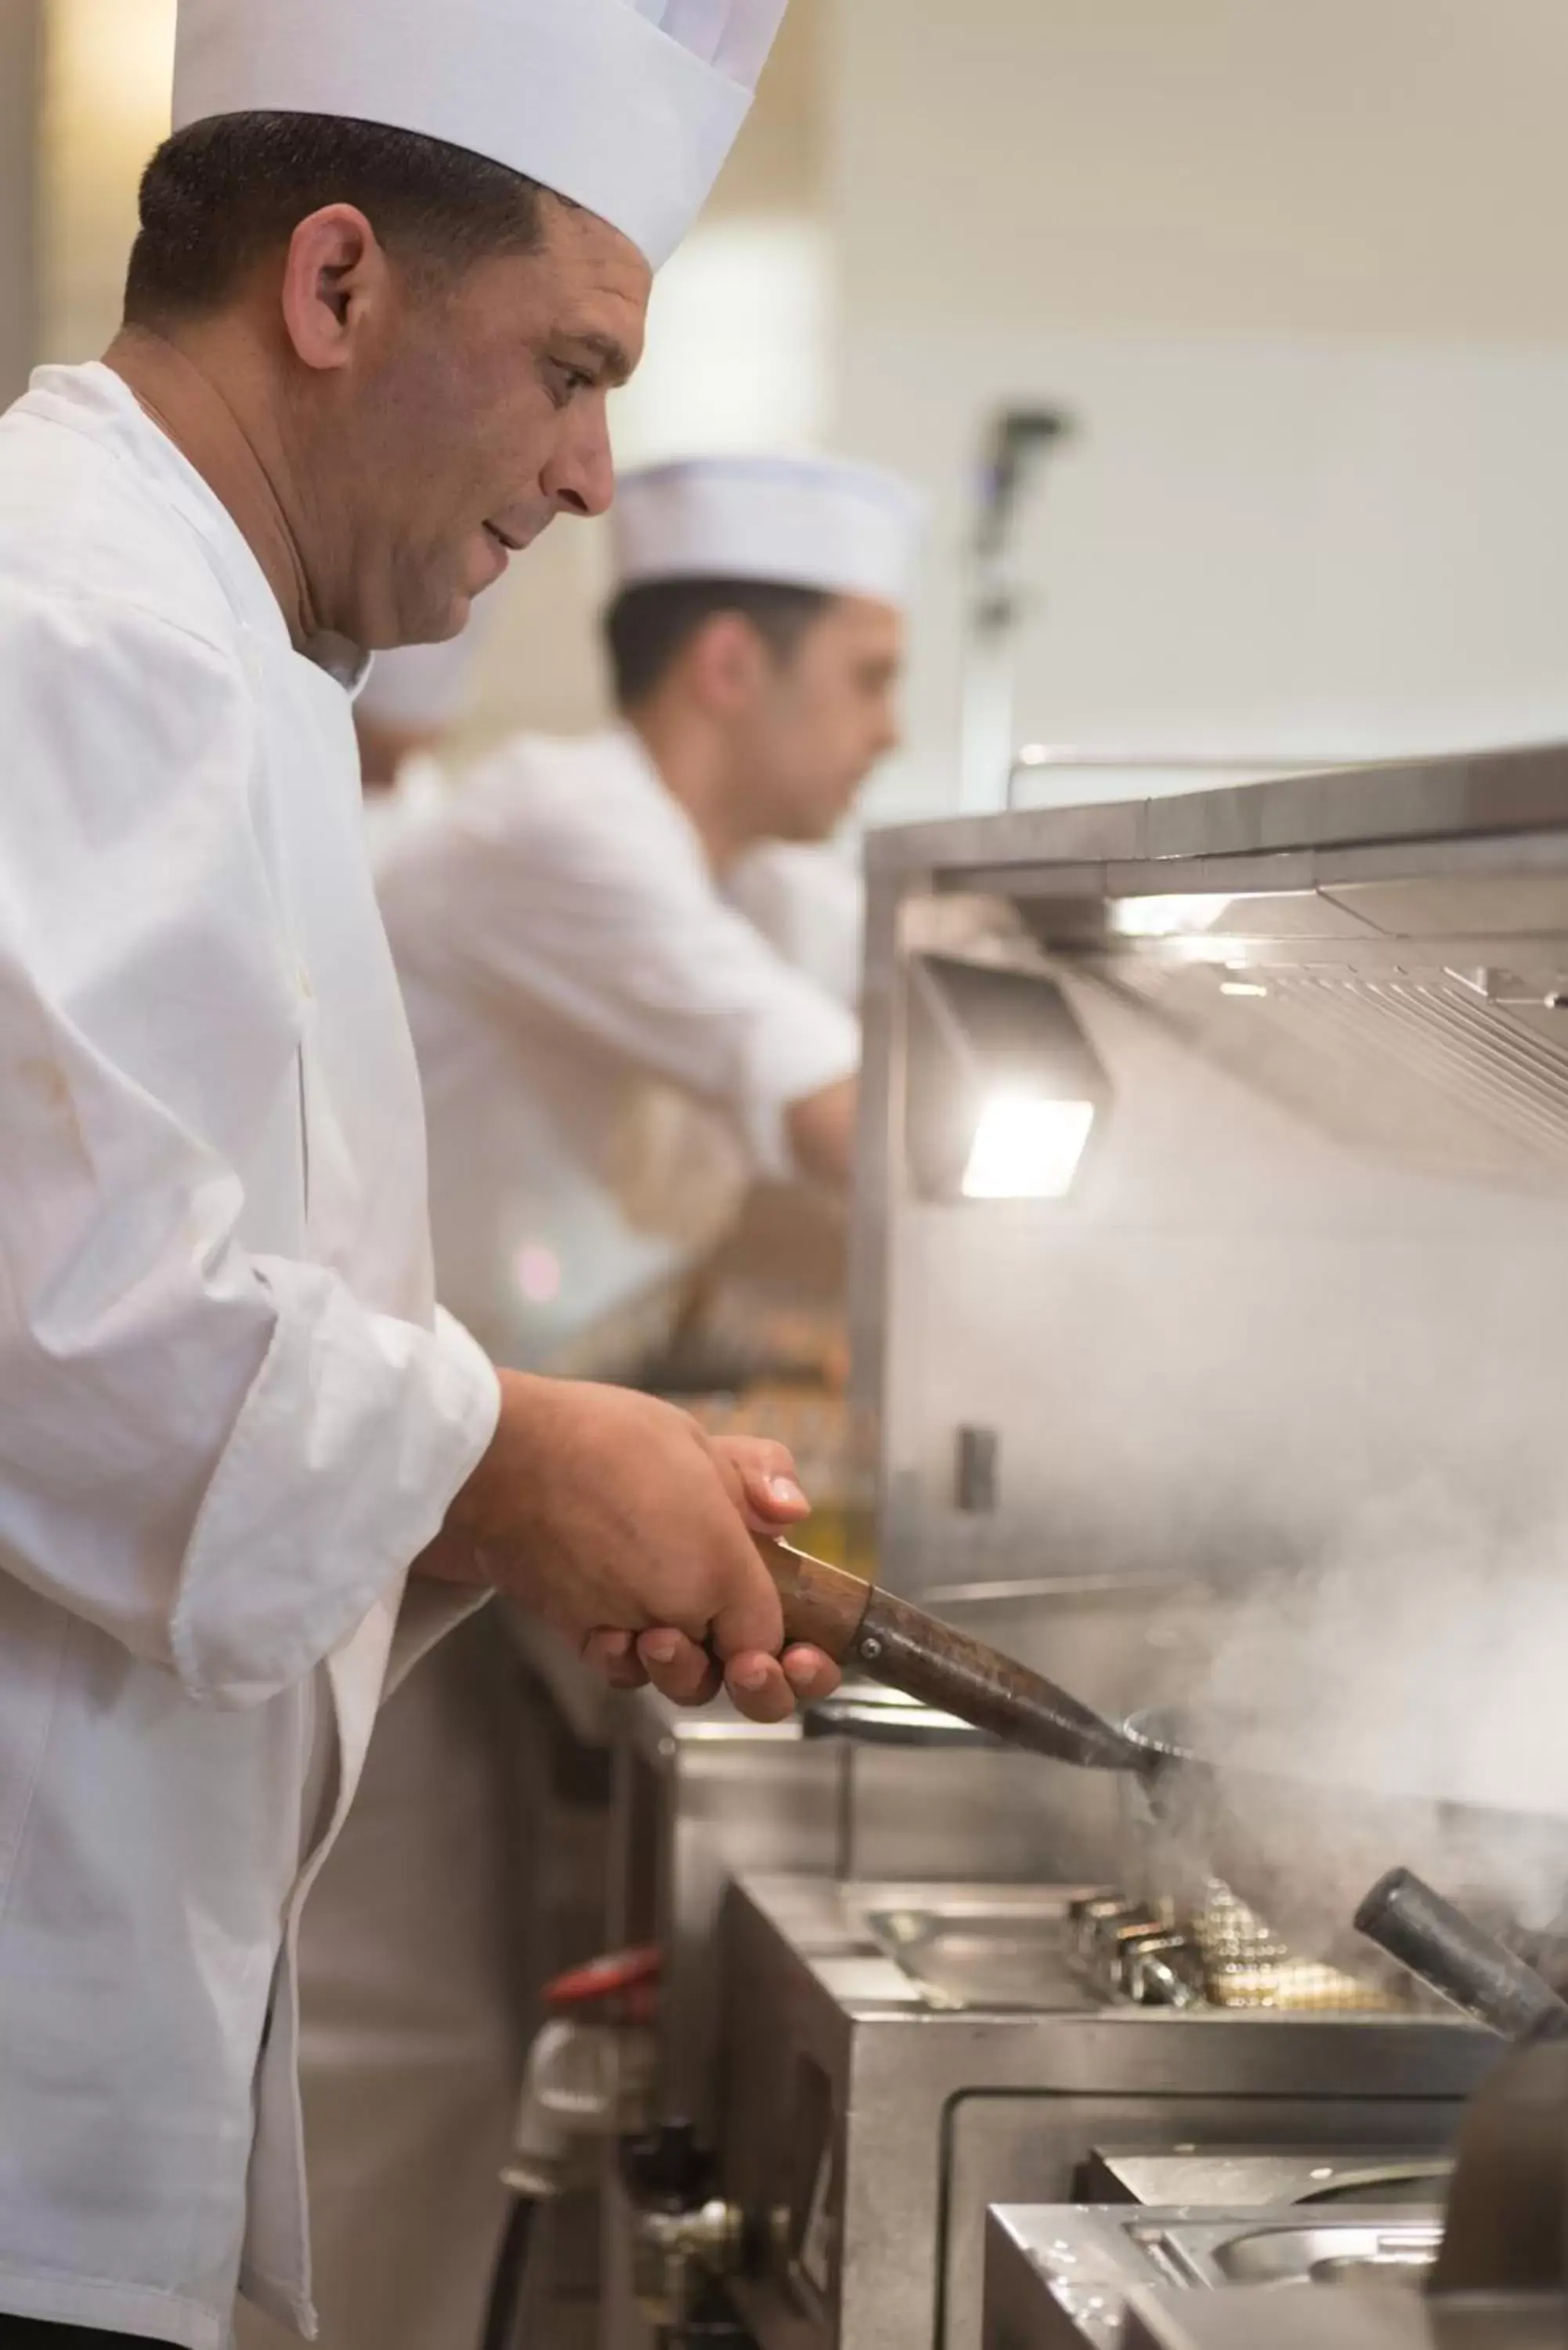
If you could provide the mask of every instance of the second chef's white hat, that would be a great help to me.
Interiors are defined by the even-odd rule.
[[[273,111],[329,115],[405,129],[472,151],[538,182],[611,224],[657,268],[678,244],[701,207],[742,121],[784,11],[784,0],[180,0],[174,83],[173,128],[227,113]]]
[[[923,504],[905,483],[875,468],[836,459],[715,456],[648,467],[620,476],[613,514],[617,587],[674,579],[749,580],[869,598],[903,607],[910,598],[923,520]]]
[[[437,735],[454,726],[467,701],[475,662],[499,608],[493,598],[481,597],[474,604],[468,623],[456,638],[434,643],[409,645],[377,653],[355,701],[358,714],[389,729]]]

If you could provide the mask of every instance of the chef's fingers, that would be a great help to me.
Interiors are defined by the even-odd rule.
[[[711,1449],[739,1508],[755,1531],[767,1533],[794,1523],[810,1514],[811,1505],[799,1482],[794,1458],[787,1447],[772,1439],[733,1436],[711,1439]]]
[[[774,1668],[785,1638],[783,1605],[778,1589],[763,1564],[752,1536],[737,1523],[735,1551],[719,1588],[723,1594],[713,1612],[709,1630],[709,1644],[719,1658],[727,1663],[761,1652]]]
[[[738,1709],[750,1719],[763,1722],[785,1721],[794,1711],[795,1698],[778,1659],[765,1652],[752,1650],[731,1655],[726,1664],[724,1677],[727,1690]]]
[[[786,1648],[780,1660],[783,1671],[797,1704],[808,1704],[831,1696],[841,1685],[842,1676],[839,1667],[824,1652],[811,1646],[798,1645]]]
[[[684,1706],[701,1706],[718,1694],[722,1679],[722,1670],[708,1650],[672,1627],[657,1627],[638,1637],[636,1656],[654,1687],[671,1702]]]
[[[646,1686],[649,1677],[636,1651],[635,1637],[628,1632],[606,1628],[589,1633],[581,1645],[582,1660],[591,1669],[599,1672],[611,1688],[629,1690]]]

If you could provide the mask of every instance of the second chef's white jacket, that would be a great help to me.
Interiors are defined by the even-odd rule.
[[[47,369],[0,424],[0,2311],[142,2334],[208,2350],[226,2342],[235,2281],[296,2325],[311,2324],[292,1963],[301,1899],[352,1794],[393,1648],[453,1603],[416,1584],[399,1624],[404,1575],[493,1432],[497,1383],[478,1348],[433,1303],[417,1072],[364,856],[350,704],[343,681],[295,651],[264,575],[225,510],[109,369]],[[316,1788],[331,1798],[323,1833],[309,1810]]]
[[[722,889],[709,867],[698,834],[631,731],[576,740],[522,737],[506,745],[443,802],[389,836],[378,862],[378,886],[418,1049],[431,1129],[431,1211],[441,1297],[499,1358],[529,1368],[551,1363],[586,1330],[682,1273],[723,1234],[754,1173],[782,1178],[793,1172],[785,1124],[788,1107],[857,1071],[860,1025],[844,994],[857,985],[858,885],[825,850],[760,850]]]

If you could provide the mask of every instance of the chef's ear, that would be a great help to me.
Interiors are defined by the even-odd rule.
[[[353,355],[358,319],[368,305],[385,292],[389,276],[386,254],[365,214],[351,204],[335,203],[310,214],[294,228],[285,260],[280,299],[286,328],[296,353],[305,366],[321,371],[348,366]]]
[[[720,610],[709,615],[691,639],[679,664],[684,671],[690,689],[703,706],[719,715],[733,716],[750,705],[766,674],[770,659],[766,644],[751,619],[738,610]]]

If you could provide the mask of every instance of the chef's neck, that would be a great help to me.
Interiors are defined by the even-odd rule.
[[[126,382],[143,410],[182,452],[223,505],[247,542],[275,594],[296,647],[305,650],[322,635],[294,515],[300,507],[299,493],[283,434],[265,396],[254,397],[253,371],[243,350],[233,349],[222,324],[207,331],[194,330],[178,343],[142,326],[124,326],[105,353],[105,362]]]
[[[626,722],[639,741],[668,791],[682,808],[699,837],[711,872],[721,878],[746,853],[772,836],[770,828],[757,822],[756,801],[749,769],[737,760],[724,732],[700,711],[690,710],[665,697],[658,697],[628,714]]]

